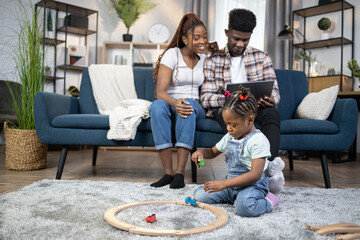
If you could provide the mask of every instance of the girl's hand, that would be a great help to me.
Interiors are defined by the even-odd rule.
[[[183,118],[187,118],[187,115],[191,115],[193,112],[194,111],[193,108],[188,101],[182,98],[176,100],[175,105],[174,107],[179,116]]]
[[[198,164],[198,162],[200,159],[204,159],[203,154],[198,150],[196,151],[192,154],[191,159],[194,163]]]
[[[210,181],[205,183],[204,186],[204,191],[210,193],[217,192],[223,190],[227,188],[225,182],[225,180],[216,180],[214,181]]]

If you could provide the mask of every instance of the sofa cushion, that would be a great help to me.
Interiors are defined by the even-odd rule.
[[[133,68],[134,72],[134,82],[137,94],[138,99],[144,99],[152,102],[156,99],[154,97],[155,87],[155,83],[153,79],[153,72],[154,68],[148,67],[135,67]]]
[[[307,94],[297,108],[295,116],[298,118],[315,119],[324,120],[328,118],[334,106],[337,96],[339,86],[337,85],[324,89],[320,91]]]
[[[137,131],[147,132],[151,132],[151,123],[150,118],[146,119],[142,119],[142,120],[137,128]]]
[[[279,103],[277,107],[280,113],[281,120],[293,119],[298,105],[299,105],[302,100],[308,93],[308,83],[306,80],[305,72],[284,70],[276,69],[275,71],[278,82],[279,89],[281,98]]]
[[[51,124],[53,127],[62,128],[68,128],[91,129],[109,129],[109,115],[91,114],[68,114],[66,115],[61,115],[54,118]],[[147,132],[151,132],[151,128],[150,119],[145,119],[147,120],[142,120],[137,129],[138,131]]]
[[[99,113],[93,93],[92,87],[89,75],[88,68],[87,68],[83,71],[82,78],[80,87],[79,98],[79,113],[86,114],[99,114]]]
[[[281,127],[281,134],[335,134],[339,132],[339,127],[333,122],[325,120],[305,119],[291,119],[289,120],[283,120],[280,125]]]
[[[62,128],[70,128],[91,129],[109,129],[109,116],[107,115],[93,114],[67,114],[65,115],[61,115],[56,117],[52,120],[51,124],[53,127]]]
[[[197,131],[209,132],[225,134],[226,133],[221,127],[219,123],[214,120],[209,118],[204,118],[206,119],[202,119],[198,121],[197,122],[196,132]]]

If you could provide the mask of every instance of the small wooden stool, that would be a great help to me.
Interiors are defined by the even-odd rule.
[[[345,233],[342,235],[340,235],[335,238],[338,240],[348,240],[353,239],[360,238],[360,225],[355,224],[351,223],[339,223],[337,224],[326,225],[320,226],[310,225],[306,224],[306,228],[317,232],[318,234],[322,235],[326,234]]]

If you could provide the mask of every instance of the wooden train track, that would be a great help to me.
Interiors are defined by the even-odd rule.
[[[122,205],[108,209],[104,214],[104,219],[111,225],[115,227],[129,232],[143,235],[162,236],[166,235],[175,236],[184,236],[192,234],[196,234],[205,232],[209,232],[219,228],[223,226],[227,223],[228,219],[228,215],[222,210],[216,207],[212,206],[208,204],[197,202],[195,206],[208,210],[214,213],[217,217],[217,219],[209,224],[208,225],[196,228],[182,230],[166,229],[154,229],[141,227],[130,224],[120,220],[115,215],[119,212],[125,209],[137,206],[145,205],[168,204],[173,204],[191,206],[183,201],[147,201],[145,202],[140,202]]]
[[[310,225],[307,224],[306,227],[311,230],[316,231],[316,233],[321,234],[319,235],[330,234],[343,233],[343,235],[340,235],[335,238],[338,240],[348,240],[360,238],[360,225],[355,224],[351,223],[337,223],[339,224],[324,225],[320,226]]]

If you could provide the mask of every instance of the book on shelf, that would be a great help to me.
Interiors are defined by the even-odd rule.
[[[115,56],[114,54],[114,59],[113,64],[118,65],[127,65],[127,60],[123,55],[117,54]]]
[[[147,64],[151,64],[152,60],[151,62],[151,53],[147,51],[144,51],[146,52],[136,49],[134,50],[136,51],[134,51],[137,57],[138,62],[140,63]]]

